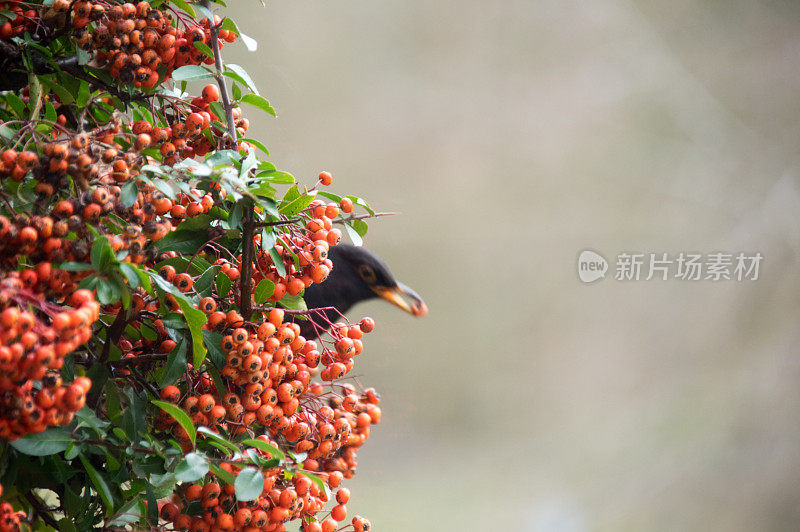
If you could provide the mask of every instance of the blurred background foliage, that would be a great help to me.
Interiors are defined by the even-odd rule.
[[[308,182],[323,168],[335,174],[333,190],[355,190],[379,210],[397,210],[403,215],[373,222],[365,243],[388,261],[397,276],[423,294],[432,312],[419,322],[380,302],[359,306],[353,316],[372,315],[379,324],[360,363],[365,383],[382,391],[384,419],[361,454],[351,511],[368,516],[379,531],[503,529],[533,531],[636,530],[788,530],[800,527],[800,363],[799,300],[800,204],[798,137],[800,133],[800,3],[787,0],[576,1],[572,0],[271,0],[263,10],[253,1],[232,2],[232,16],[260,42],[256,60],[239,46],[226,51],[227,60],[260,68],[247,68],[280,114],[278,121],[252,120],[253,136],[264,139],[276,163]],[[574,273],[577,253],[588,246],[612,260],[622,251],[667,252],[761,251],[765,258],[757,282],[618,282],[610,279],[583,286]]]

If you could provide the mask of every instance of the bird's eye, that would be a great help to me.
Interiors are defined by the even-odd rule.
[[[368,265],[363,264],[359,266],[358,271],[360,276],[366,283],[370,284],[374,284],[376,280],[376,276],[374,270]]]

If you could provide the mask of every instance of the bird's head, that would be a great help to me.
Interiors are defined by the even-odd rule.
[[[427,307],[422,299],[414,290],[395,279],[388,267],[379,257],[362,247],[341,244],[330,249],[329,255],[334,265],[332,276],[347,278],[350,282],[350,289],[356,292],[358,299],[369,299],[377,296],[415,316],[424,316],[427,312]]]

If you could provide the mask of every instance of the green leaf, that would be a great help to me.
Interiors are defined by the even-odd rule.
[[[203,273],[194,283],[194,290],[202,297],[209,296],[217,273],[221,267],[220,265],[215,265],[210,268],[206,269]]]
[[[99,419],[95,414],[88,406],[84,406],[82,409],[75,413],[75,417],[81,421],[76,427],[76,430],[84,424],[88,425],[98,432],[99,437],[100,436],[105,434],[105,430],[110,424],[109,422]]]
[[[45,119],[52,122],[56,122],[57,118],[57,114],[55,109],[52,103],[48,99],[45,102]]]
[[[233,79],[248,87],[251,91],[259,96],[259,92],[252,79],[246,71],[240,66],[236,64],[228,63],[225,66],[224,75]]]
[[[141,518],[139,511],[139,506],[141,502],[141,497],[135,497],[120,507],[113,519],[110,521],[109,526],[122,526],[135,523]],[[65,529],[59,528],[60,532]],[[59,526],[61,526],[61,522],[59,522]],[[73,530],[75,530],[73,525]]]
[[[106,515],[109,516],[113,510],[114,506],[112,493],[105,480],[89,462],[85,455],[81,454],[79,457],[85,468],[96,490],[100,496],[106,509]]]
[[[207,427],[203,426],[198,427],[197,431],[202,434],[207,438],[217,443],[231,451],[233,453],[238,453],[240,450],[238,446],[213,431]]]
[[[57,95],[58,95],[59,99],[63,105],[69,105],[74,102],[74,98],[72,94],[64,87],[55,81],[46,77],[40,76],[39,78],[41,83],[46,86]]]
[[[42,432],[35,434],[29,434],[10,443],[11,446],[21,453],[33,456],[46,456],[59,453],[65,450],[73,441],[73,439],[68,432],[61,427],[52,427]]]
[[[78,532],[72,520],[66,517],[64,517],[58,520],[58,530],[61,532]],[[114,523],[110,523],[113,525]]]
[[[173,80],[178,81],[195,81],[208,79],[213,77],[210,71],[198,65],[188,65],[177,68],[173,71],[172,76]]]
[[[231,485],[235,485],[235,477],[229,472],[223,469],[215,464],[211,464],[210,467],[211,472],[213,472],[215,476],[227,484]]]
[[[83,271],[92,270],[93,268],[91,265],[82,263],[72,262],[64,262],[57,268],[66,271]]]
[[[316,484],[320,491],[325,494],[325,500],[331,500],[331,493],[329,488],[326,482],[325,482],[318,476],[314,473],[303,469],[304,470],[300,470],[302,474],[312,480],[312,482]]]
[[[196,431],[195,427],[187,413],[177,406],[167,402],[156,400],[151,400],[151,403],[154,404],[166,412],[180,424],[188,434],[193,446],[195,445],[196,435]]]
[[[254,146],[263,152],[264,154],[269,155],[269,151],[265,145],[259,141],[255,139],[249,138],[241,138],[240,140],[244,142],[246,142]]]
[[[241,442],[241,444],[256,448],[265,452],[269,453],[273,458],[277,458],[281,460],[285,460],[285,454],[281,450],[274,446],[268,443],[261,440],[255,439],[246,439]]]
[[[280,185],[291,184],[295,183],[295,179],[293,175],[287,172],[279,171],[272,171],[270,172],[260,173],[256,176],[272,183]]]
[[[230,279],[226,274],[221,272],[217,275],[216,280],[216,286],[219,297],[223,297],[227,296],[230,291],[232,283]]]
[[[210,102],[209,106],[211,113],[217,117],[222,122],[226,121],[226,115],[225,111],[220,102]],[[223,123],[223,128],[227,127],[227,125]]]
[[[89,85],[85,80],[81,80],[79,84],[78,93],[76,99],[76,105],[80,108],[85,107],[88,101],[90,93]]]
[[[257,499],[262,493],[264,486],[264,478],[262,473],[259,469],[248,467],[240,471],[234,482],[235,492],[236,498],[240,501],[251,501]]]
[[[16,116],[21,119],[25,119],[25,104],[20,97],[14,93],[10,92],[5,95],[6,102],[13,111]]]
[[[350,239],[354,246],[362,246],[363,242],[360,234],[352,227],[350,223],[345,223],[345,228],[348,235]]]
[[[178,380],[187,370],[186,353],[187,350],[185,341],[181,341],[169,354],[167,359],[161,379],[159,381],[159,388],[163,388],[168,385],[172,384]]]
[[[315,197],[316,196],[316,192],[301,194],[296,185],[287,191],[279,207],[279,213],[289,216],[297,214],[309,206]]]
[[[126,207],[130,207],[134,204],[138,197],[138,193],[137,180],[131,179],[122,186],[120,196],[120,202]]]
[[[185,482],[192,482],[202,478],[209,472],[209,463],[207,458],[202,454],[195,452],[191,452],[185,456],[183,461],[175,468],[175,476],[178,481]]]
[[[271,247],[268,252],[278,273],[282,277],[286,277],[286,268],[283,259],[275,248]]]
[[[193,46],[207,56],[213,59],[214,54],[211,48],[203,42],[198,40],[193,42]]]
[[[350,195],[351,196],[346,196],[350,199],[356,204],[364,208],[370,215],[374,215],[375,211],[370,207],[364,199],[359,197]]]
[[[107,279],[99,278],[96,289],[98,302],[104,305],[106,305],[114,303],[120,299],[120,291],[115,283]]]
[[[353,220],[349,222],[359,235],[359,236],[364,237],[367,232],[368,228],[368,224],[362,220]]]
[[[172,294],[176,299],[189,327],[190,333],[192,339],[193,361],[195,369],[199,369],[203,362],[207,353],[203,344],[202,327],[207,321],[207,316],[201,311],[193,306],[184,294],[179,291],[176,287],[164,279],[155,272],[148,272],[151,277],[162,291]]]
[[[261,96],[257,94],[247,94],[242,97],[241,102],[250,104],[264,111],[273,116],[277,116],[276,112],[267,100]]]
[[[197,17],[194,10],[185,0],[171,0],[173,4],[174,4],[181,9],[187,13],[193,18]]]
[[[287,293],[287,294],[282,297],[279,302],[284,308],[292,310],[308,310],[308,309],[304,300],[300,295],[292,296]]]
[[[274,292],[275,287],[275,283],[268,279],[262,279],[255,288],[254,293],[254,299],[256,303],[261,304],[265,302],[271,297]]]
[[[103,236],[100,236],[95,239],[91,249],[91,263],[96,272],[102,273],[105,272],[110,265],[117,262],[107,237]]]
[[[120,265],[120,270],[125,277],[128,281],[130,287],[135,288],[139,286],[140,280],[136,269],[128,263],[122,262]]]
[[[258,45],[256,40],[241,32],[239,35],[248,50],[252,52],[257,50]]]

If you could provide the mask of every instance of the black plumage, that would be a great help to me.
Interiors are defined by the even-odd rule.
[[[299,321],[303,336],[309,339],[316,338],[321,330],[327,330],[330,325],[328,321],[335,322],[341,319],[339,313],[344,314],[356,303],[375,298],[381,298],[416,316],[421,316],[427,313],[427,307],[419,295],[411,289],[395,279],[385,262],[373,253],[362,247],[341,244],[331,248],[328,255],[333,263],[333,267],[327,279],[319,284],[315,284],[306,289],[304,299],[309,309],[332,307],[323,311],[325,318],[318,314],[312,313],[307,321]]]

